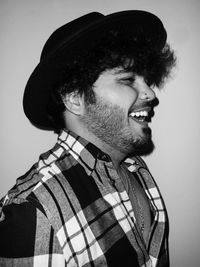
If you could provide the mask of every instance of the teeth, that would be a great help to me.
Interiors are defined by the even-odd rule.
[[[147,117],[148,116],[148,112],[146,111],[140,111],[136,112],[132,112],[129,116],[134,117],[142,117],[140,116]]]

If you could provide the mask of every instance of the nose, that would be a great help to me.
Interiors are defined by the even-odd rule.
[[[147,85],[147,84],[141,76],[140,87],[140,93],[139,95],[141,100],[149,101],[153,101],[156,97],[156,95],[153,89]]]

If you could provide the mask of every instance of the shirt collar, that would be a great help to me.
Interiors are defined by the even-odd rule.
[[[61,146],[69,153],[85,168],[87,173],[90,175],[94,169],[96,164],[97,159],[107,162],[111,162],[111,160],[109,156],[93,144],[88,141],[75,133],[71,131],[64,129],[58,137],[58,142],[60,146]]]
[[[88,175],[92,175],[91,174],[95,167],[97,160],[100,160],[106,162],[111,162],[111,159],[109,155],[105,153],[93,144],[88,141],[82,137],[71,131],[64,129],[58,137],[58,143],[80,163],[85,169]],[[124,161],[127,167],[131,172],[136,171],[136,163],[139,168],[138,164],[141,165],[140,162],[139,157],[133,157],[131,158],[126,158],[125,161]]]

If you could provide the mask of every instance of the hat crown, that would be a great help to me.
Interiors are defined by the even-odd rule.
[[[101,19],[104,15],[98,12],[92,12],[90,13],[82,16],[60,27],[52,33],[46,42],[44,46],[41,54],[40,61],[44,60],[47,57],[60,47],[64,41],[65,42],[77,35],[80,31]]]

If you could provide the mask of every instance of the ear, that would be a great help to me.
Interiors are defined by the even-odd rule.
[[[67,110],[76,115],[81,115],[83,111],[83,96],[81,96],[77,91],[73,91],[75,92],[72,92],[68,94],[63,98],[63,102],[66,107]]]

